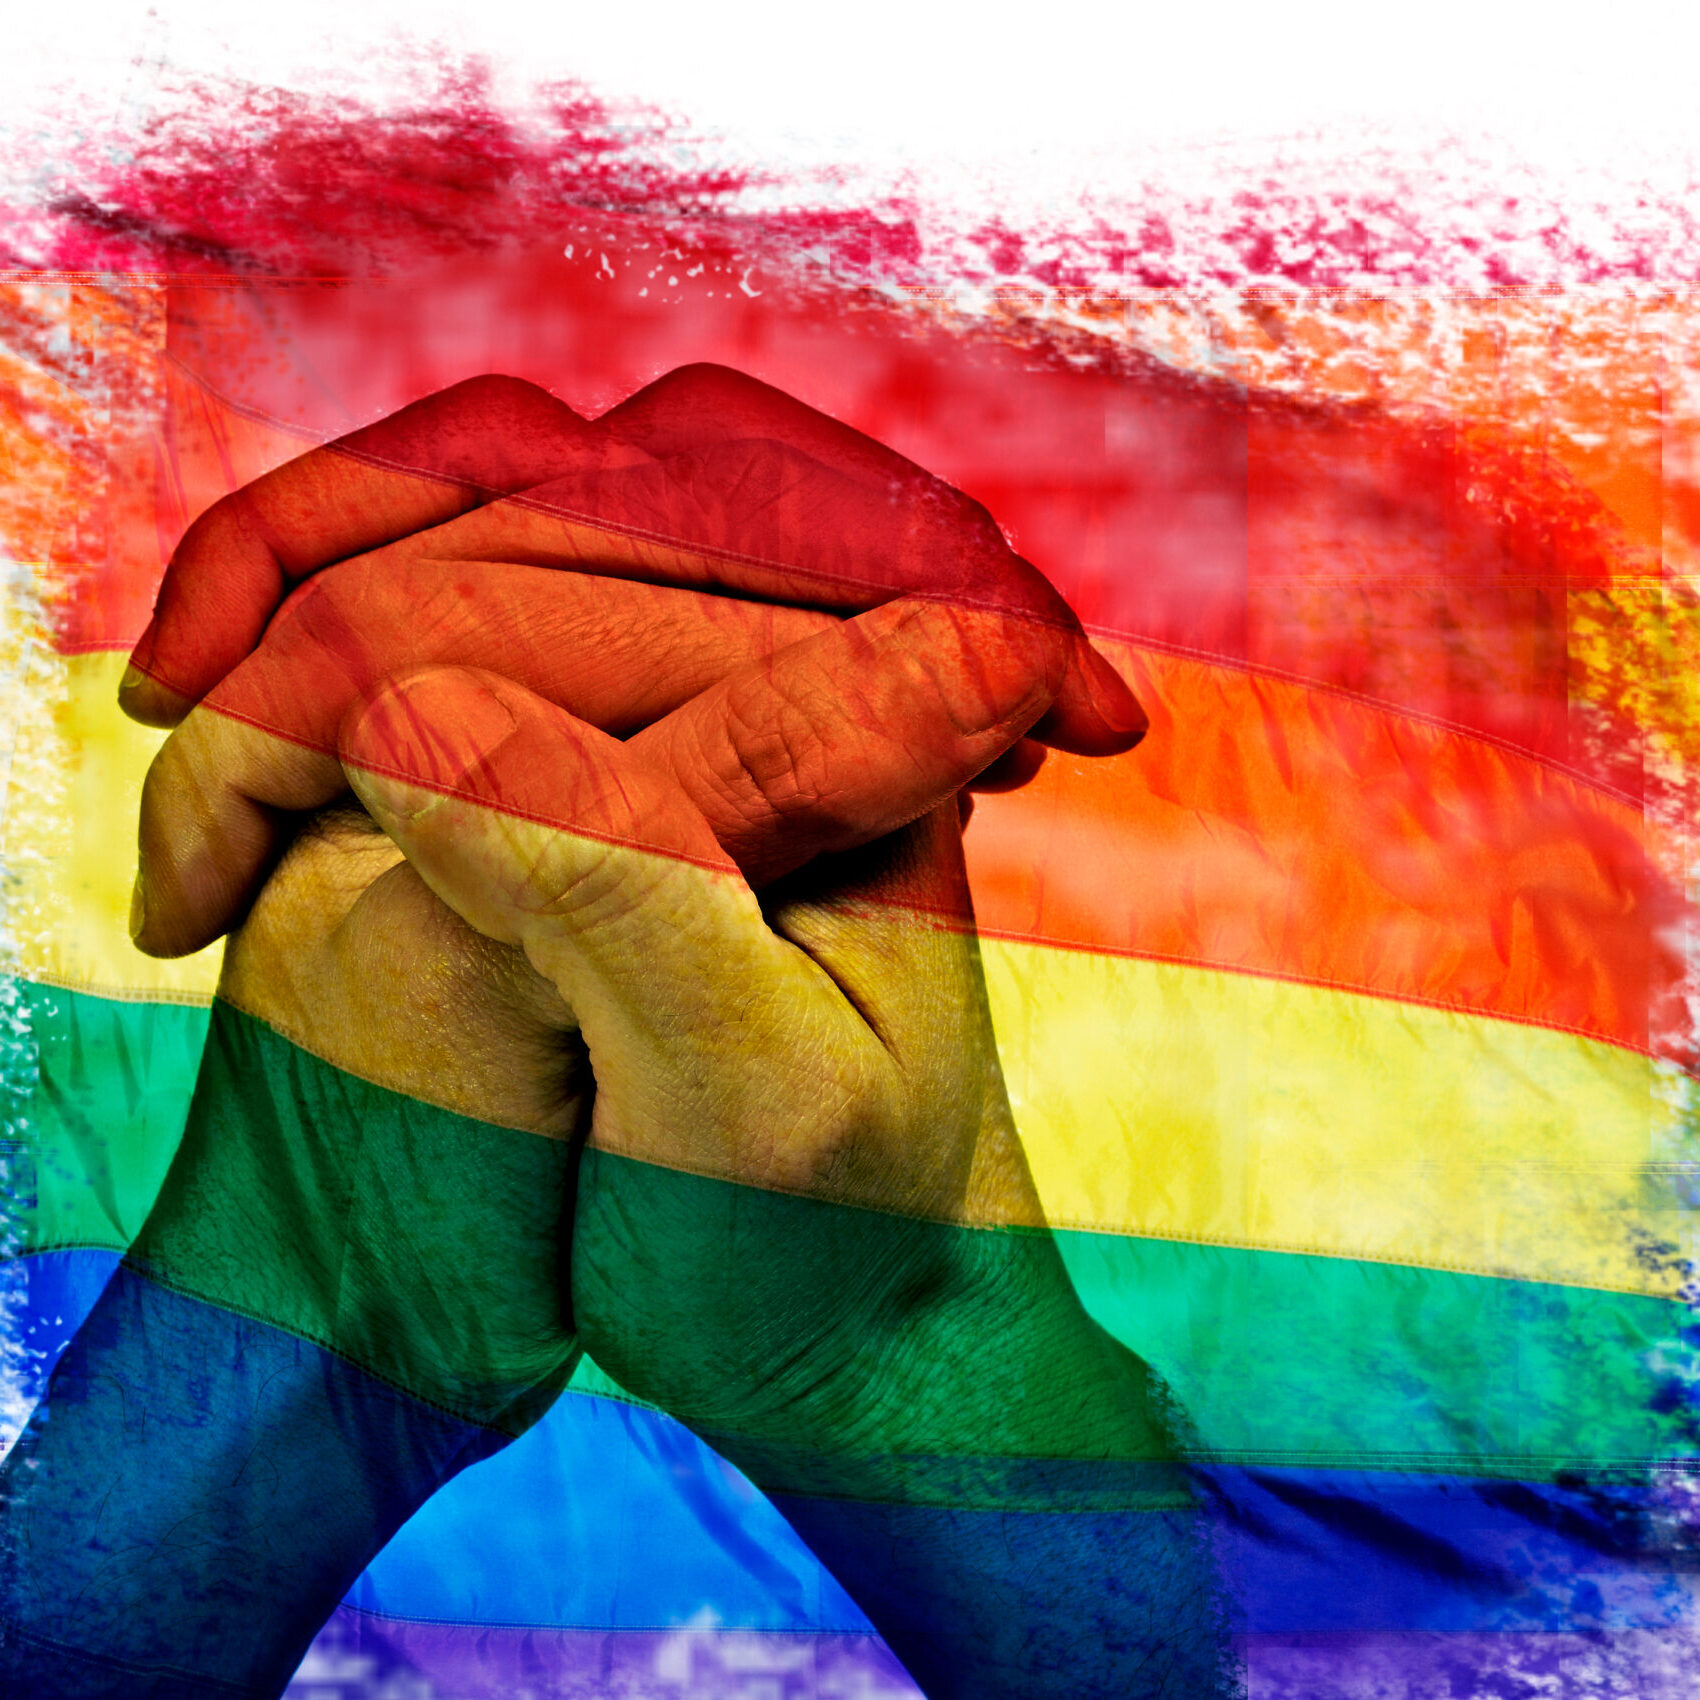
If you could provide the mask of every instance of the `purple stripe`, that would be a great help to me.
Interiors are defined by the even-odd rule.
[[[917,1700],[920,1693],[877,1637],[842,1633],[799,1634],[693,1628],[651,1631],[528,1629],[410,1623],[344,1607],[320,1635],[285,1700],[368,1700],[399,1691],[419,1700],[626,1700]],[[1693,1700],[1700,1678],[1699,1619],[1666,1629],[1554,1633],[1393,1632],[1247,1636],[1242,1642],[1249,1700],[1442,1700],[1553,1695],[1568,1700]]]
[[[1249,1636],[1241,1643],[1247,1665],[1247,1700],[1452,1700],[1523,1700],[1537,1696],[1568,1700],[1693,1700],[1700,1688],[1700,1618],[1669,1628],[1566,1633],[1393,1632]]]
[[[289,1688],[285,1700],[361,1700],[403,1691],[413,1700],[580,1700],[843,1700],[921,1700],[919,1689],[876,1635],[850,1633],[784,1633],[689,1627],[656,1630],[542,1629],[423,1623],[383,1617],[344,1605],[321,1632]]]

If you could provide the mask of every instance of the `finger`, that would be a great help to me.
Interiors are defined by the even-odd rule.
[[[674,369],[600,416],[598,423],[657,457],[699,452],[723,442],[764,439],[783,442],[840,472],[877,479],[912,476],[919,468],[896,451],[777,388],[730,367],[705,362]]]
[[[499,559],[766,599],[851,613],[912,594],[1058,632],[1071,656],[1035,736],[1081,754],[1116,754],[1137,744],[1148,722],[1128,687],[1085,638],[1072,612],[1036,568],[1012,552],[982,507],[904,461],[902,476],[855,477],[779,441],[763,438],[720,442],[688,454],[590,467],[550,481],[391,546],[385,557],[461,563]]]
[[[949,528],[983,555],[994,577],[1010,578],[1009,595],[1020,597],[1026,574],[1045,582],[1036,570],[1013,554],[988,510],[882,443],[748,375],[723,366],[703,363],[674,370],[607,413],[597,422],[660,458],[703,455],[738,443],[779,442],[842,478],[886,492],[888,500],[922,499],[945,514]],[[1133,695],[1107,662],[1082,639],[1054,706],[1035,729],[1040,741],[1089,755],[1119,753],[1136,743],[1148,724]],[[948,594],[948,586],[899,572],[895,581],[904,593],[929,590]]]
[[[1065,656],[1056,630],[926,599],[904,599],[837,625],[741,669],[633,738],[629,747],[669,771],[712,826],[718,841],[757,888],[818,856],[865,844],[929,812],[1012,747],[1052,699]]]
[[[345,1073],[474,1119],[564,1139],[581,1134],[588,1121],[587,1083],[571,1022],[555,991],[530,968],[521,954],[474,931],[439,902],[372,819],[350,800],[314,814],[292,839],[224,953],[217,996]]]
[[[1149,720],[1130,687],[1083,633],[1076,633],[1070,646],[1067,667],[1052,705],[1034,725],[1030,735],[1040,743],[1084,756],[1110,756],[1135,748],[1149,729]]]
[[[498,670],[605,730],[621,733],[654,720],[730,672],[831,622],[823,615],[636,583],[569,577],[529,567],[481,563],[476,579],[414,564],[378,567],[368,560],[334,568],[302,589],[259,646],[167,740],[146,778],[141,807],[135,943],[150,954],[172,956],[199,949],[243,915],[292,829],[287,812],[321,807],[346,790],[335,746],[342,716],[366,689],[391,672],[439,662]]]
[[[768,386],[723,368],[697,366],[669,375],[590,425],[534,387],[495,377],[461,385],[279,470],[219,504],[192,527],[169,567],[155,620],[139,645],[120,700],[133,715],[171,725],[253,646],[289,583],[331,561],[412,532],[399,554],[468,562],[508,560],[633,576],[856,612],[903,594],[924,593],[1068,630],[1079,650],[1035,736],[1085,754],[1116,753],[1138,741],[1146,722],[1128,688],[1085,641],[1071,613],[1038,571],[1014,555],[984,508],[887,448]],[[475,513],[494,493],[524,489],[482,524]]]
[[[489,375],[461,383],[280,467],[215,504],[190,527],[169,563],[152,620],[137,644],[119,696],[126,713],[150,725],[173,725],[252,649],[291,584],[320,567],[440,522],[557,473],[569,456],[599,451],[607,439],[543,389],[516,379]]]
[[[629,581],[570,575],[493,560],[448,570],[420,561],[385,562],[370,556],[329,570],[301,588],[277,617],[258,649],[209,695],[204,706],[287,739],[333,751],[342,715],[363,691],[397,669],[450,663],[502,672],[609,732],[624,735],[652,722],[742,664],[836,624],[820,613]]]
[[[608,736],[495,675],[438,669],[383,686],[343,729],[342,757],[354,791],[440,899],[485,936],[518,946],[559,992],[578,1021],[599,1088],[593,1140],[611,1140],[627,1154],[711,1172],[762,1176],[765,1184],[789,1189],[822,1136],[815,1123],[872,1113],[894,1085],[890,1061],[821,968],[767,928],[755,897],[717,843],[708,823],[664,772]]]
[[[783,443],[842,477],[898,491],[922,489],[948,509],[951,526],[1006,572],[1037,572],[1010,551],[994,519],[983,506],[937,479],[883,443],[746,374],[704,362],[670,372],[601,417],[600,423],[659,458],[703,453],[723,444],[767,440]],[[1084,639],[1059,690],[1059,700],[1035,728],[1039,741],[1088,755],[1122,753],[1147,730],[1147,721],[1124,681]],[[904,592],[925,590],[926,584],[904,580]]]
[[[345,780],[333,754],[260,733],[240,722],[198,707],[161,747],[143,782],[138,835],[138,869],[131,904],[130,931],[137,948],[152,956],[186,955],[218,937],[257,891],[289,835],[285,814],[317,808],[344,792]]]
[[[476,598],[463,597],[453,579],[427,575],[413,599],[408,576],[359,564],[337,569],[314,584],[257,652],[173,733],[150,772],[142,797],[135,943],[150,954],[175,955],[203,947],[245,912],[290,830],[284,811],[320,807],[342,791],[341,771],[330,758],[343,712],[377,679],[398,667],[442,662],[499,671],[607,731],[655,721],[633,741],[676,775],[736,861],[758,885],[825,853],[864,844],[927,812],[1002,757],[1049,700],[1064,656],[1056,630],[927,601],[900,601],[758,658],[788,632],[817,626],[820,616],[643,585],[586,579],[555,584],[535,568],[492,567]],[[399,595],[418,617],[409,624],[370,615]],[[1032,776],[1030,758],[1002,776],[1003,784]]]

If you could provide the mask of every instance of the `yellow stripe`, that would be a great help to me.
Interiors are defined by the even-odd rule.
[[[1670,1080],[1644,1056],[1552,1030],[1216,971],[987,939],[983,950],[998,1039],[1019,1124],[1050,1221],[1059,1226],[1344,1256],[1674,1296],[1682,1280],[1666,1247],[1690,1253],[1667,1175],[1680,1156],[1681,1122]],[[9,924],[24,976],[114,995],[205,1001],[217,981],[218,947],[179,962],[153,962],[131,948],[126,927],[140,781],[162,735],[126,721],[114,704],[123,656],[56,657],[32,633],[21,652],[13,619],[7,715],[15,729],[4,832]]]
[[[1219,971],[989,940],[983,946],[992,1011],[1016,1116],[1050,1223],[1059,1226],[1356,1258],[1673,1296],[1683,1280],[1672,1253],[1689,1250],[1671,1178],[1684,1135],[1673,1082],[1645,1056],[1553,1030]]]
[[[36,632],[16,632],[8,648],[25,658],[25,678],[5,709],[13,727],[12,766],[6,782],[3,854],[12,882],[6,906],[7,927],[16,946],[16,971],[30,979],[117,996],[205,1002],[217,982],[221,945],[177,961],[155,961],[134,950],[127,927],[141,781],[165,734],[132,724],[116,707],[116,688],[127,658],[122,653],[59,657]]]

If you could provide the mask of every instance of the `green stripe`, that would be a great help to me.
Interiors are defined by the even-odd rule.
[[[1152,1509],[1189,1503],[1160,1387],[1081,1308],[1049,1233],[1022,1229],[967,1228],[745,1187],[592,1150],[582,1158],[573,1253],[573,1304],[588,1346],[608,1373],[689,1424],[771,1493],[1013,1511]]]
[[[123,1251],[147,1215],[183,1129],[210,1014],[204,1006],[118,1000],[18,981],[32,1040],[39,1056],[39,1071],[25,1109],[29,1171],[13,1200],[16,1250],[25,1252],[71,1246]]]
[[[535,1421],[567,1379],[575,1353],[560,1266],[573,1156],[566,1143],[486,1124],[404,1097],[340,1072],[227,1005],[216,1004],[181,1149],[130,1257],[151,1279],[313,1341],[432,1406],[516,1434]]]
[[[1054,1237],[1091,1314],[1165,1374],[1204,1449],[1234,1462],[1414,1468],[1519,1475],[1700,1452],[1681,1372],[1694,1315],[1680,1303],[1647,1297],[1350,1260],[1068,1231]],[[130,1002],[24,985],[42,1069],[30,1106],[37,1200],[16,1217],[23,1250],[73,1244],[122,1249],[137,1231],[179,1138],[209,1013],[200,1007]],[[620,1386],[586,1357],[571,1377],[576,1389],[629,1399]],[[820,1207],[779,1199],[779,1217]],[[379,1103],[394,1096],[352,1083]]]
[[[894,1485],[889,1496],[936,1502],[952,1479],[971,1479],[986,1451],[1048,1451],[1046,1405],[1078,1382],[1080,1342],[1050,1281],[1046,1236],[916,1223],[718,1183],[592,1152],[583,1175],[574,1283],[589,1345],[609,1372],[684,1415],[761,1479],[796,1492],[843,1492],[850,1456]],[[1190,1448],[1226,1462],[1397,1469],[1544,1479],[1568,1468],[1631,1467],[1699,1451],[1686,1371],[1693,1313],[1681,1302],[1367,1262],[1066,1231],[1053,1236],[1074,1286],[1097,1322],[1160,1372],[1180,1405]],[[865,1409],[850,1440],[822,1428],[813,1463],[789,1451],[787,1387],[805,1388],[818,1360],[790,1348],[816,1331],[836,1339],[848,1362],[862,1365]],[[907,1269],[939,1282],[935,1306],[905,1333],[888,1330],[889,1275]],[[596,1333],[597,1263],[611,1316],[639,1295],[649,1311],[649,1337],[601,1345]],[[737,1361],[761,1362],[764,1351],[784,1372],[766,1381],[740,1376]],[[1063,1501],[1088,1504],[1098,1485],[1057,1482]],[[967,1307],[950,1295],[978,1282],[991,1300]],[[782,1321],[764,1341],[758,1321],[764,1306]],[[1032,1342],[1049,1327],[1057,1338],[1042,1352]],[[1032,1418],[1023,1434],[1008,1416],[1019,1409]]]
[[[1351,1260],[1064,1231],[1056,1236],[1076,1287],[1097,1320],[1148,1358],[1169,1379],[1203,1447],[1232,1462],[1453,1471],[1540,1477],[1565,1468],[1637,1463],[1700,1452],[1693,1404],[1692,1311],[1680,1301]]]

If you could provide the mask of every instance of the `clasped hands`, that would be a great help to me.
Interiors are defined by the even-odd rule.
[[[346,1074],[479,1122],[582,1145],[559,1267],[571,1270],[561,1321],[622,1385],[696,1428],[765,1487],[933,1695],[1205,1694],[1214,1653],[1163,1394],[1141,1363],[1086,1318],[1048,1238],[999,1074],[961,855],[958,792],[1031,778],[1047,743],[1090,756],[1130,748],[1144,716],[1061,601],[976,506],[885,449],[753,381],[714,367],[666,377],[593,423],[514,380],[474,380],[280,469],[209,511],[180,546],[121,699],[137,719],[175,726],[144,788],[134,935],[156,955],[194,950],[233,926],[219,997]]]

